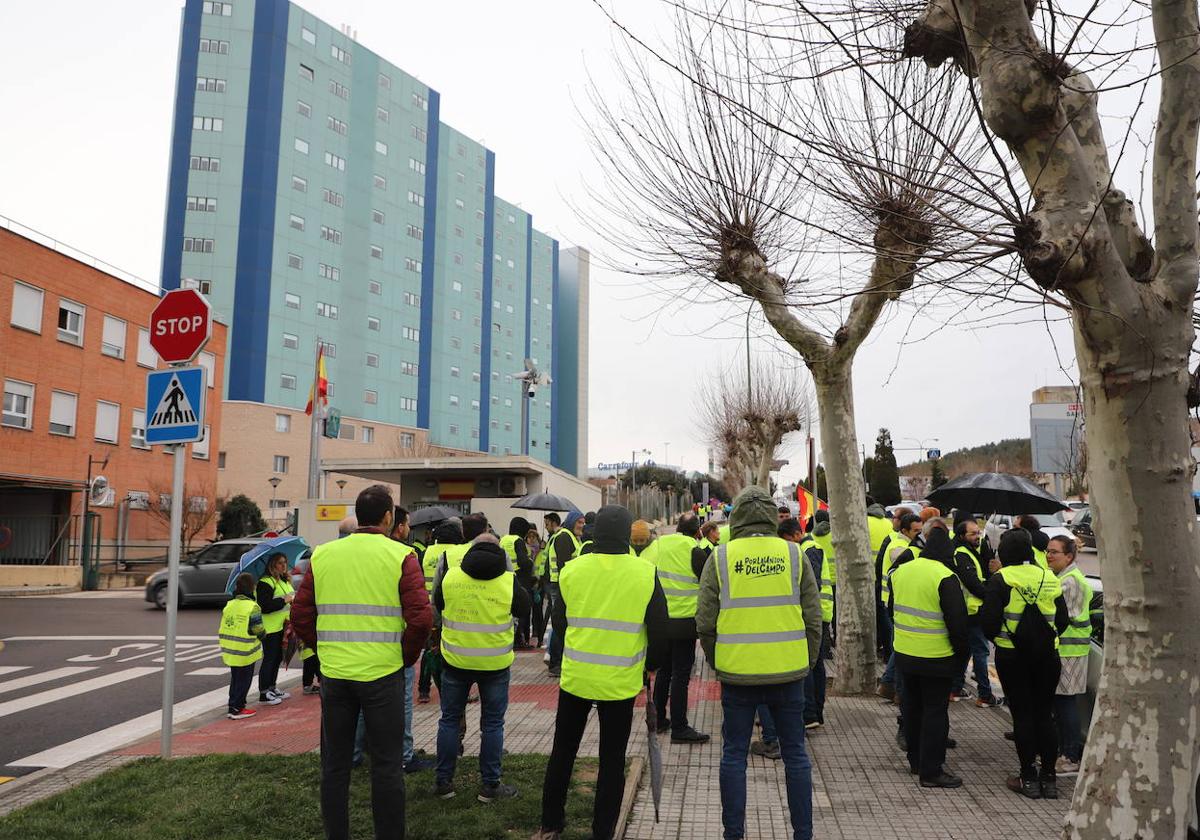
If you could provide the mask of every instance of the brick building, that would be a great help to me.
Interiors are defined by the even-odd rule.
[[[154,510],[169,504],[172,459],[145,444],[145,374],[162,365],[149,343],[148,319],[159,298],[157,288],[15,223],[0,219],[0,350],[0,374],[4,387],[0,432],[0,564],[65,564],[77,561],[77,540],[88,472],[106,477],[110,491],[91,493],[90,508],[100,515],[101,558],[162,554],[168,528]],[[210,370],[206,418],[209,434],[206,441],[191,446],[186,475],[187,507],[198,520],[206,518],[199,511],[215,509],[218,438],[226,327],[215,323],[213,337],[197,361]],[[213,535],[214,516],[196,536],[200,539]]]

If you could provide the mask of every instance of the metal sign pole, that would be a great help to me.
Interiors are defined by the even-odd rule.
[[[172,746],[173,707],[175,672],[175,650],[178,602],[179,571],[181,554],[181,538],[186,448],[186,444],[176,444],[174,450],[173,477],[170,516],[170,537],[168,559],[168,591],[166,609],[166,630],[162,703],[161,752],[162,758],[170,758]]]

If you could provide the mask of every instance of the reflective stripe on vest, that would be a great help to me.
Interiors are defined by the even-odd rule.
[[[1059,655],[1066,658],[1087,656],[1090,652],[1091,624],[1090,606],[1092,597],[1092,589],[1081,571],[1073,563],[1060,578],[1060,583],[1069,578],[1075,580],[1081,591],[1082,599],[1080,613],[1070,616],[1070,624],[1059,639],[1060,646]]]
[[[462,670],[495,671],[509,667],[514,660],[513,645],[514,641],[512,612],[513,572],[506,572],[490,580],[472,578],[458,566],[447,571],[441,585],[443,599],[441,648],[446,662]]]
[[[230,667],[238,667],[252,664],[262,658],[261,641],[249,631],[249,625],[252,614],[259,609],[257,603],[249,598],[236,597],[225,604],[218,629],[218,640],[223,662]]]
[[[1055,575],[1034,564],[1023,564],[1015,566],[1002,567],[999,573],[1010,588],[1009,600],[1005,608],[1000,632],[994,641],[998,648],[1015,649],[1010,637],[1016,630],[1027,603],[1034,603],[1055,632],[1055,648],[1059,643],[1055,626],[1056,608],[1055,602],[1061,593],[1061,585]]]
[[[697,545],[695,539],[680,533],[663,535],[651,545],[644,558],[653,562],[667,602],[669,617],[674,618],[691,618],[696,615],[700,584],[693,572],[691,561],[692,551]]]
[[[888,545],[882,568],[883,576],[881,586],[882,600],[886,605],[890,592],[890,578],[892,570],[893,558],[897,558],[906,549],[910,548],[911,541],[899,532],[894,532]]]
[[[625,700],[637,695],[642,688],[647,639],[644,617],[655,586],[656,566],[637,556],[590,553],[581,556],[564,567],[559,583],[567,617],[560,685],[567,692],[590,700]]]
[[[285,622],[290,617],[290,605],[285,602],[284,606],[279,610],[263,613],[262,619],[264,630],[267,634],[282,632]],[[274,597],[282,599],[285,595],[295,592],[289,579],[284,581],[274,577],[269,577],[264,579],[272,588]]]
[[[962,554],[968,557],[973,563],[978,580],[982,583],[984,579],[981,566],[977,552],[973,551],[970,546],[958,546],[955,550],[956,555]],[[964,595],[968,615],[976,615],[982,604],[982,600],[970,593],[966,586],[962,585],[960,580],[960,584]]]
[[[720,607],[717,620],[715,666],[718,671],[732,675],[764,676],[785,675],[806,669],[809,663],[800,587],[803,559],[798,544],[769,536],[753,536],[734,540],[718,546],[714,555],[720,588]]]
[[[357,533],[316,547],[311,562],[316,602],[318,650],[323,674],[333,678],[364,682],[376,680],[403,668],[403,653],[400,643],[405,627],[399,591],[403,563],[410,550],[381,534]]]
[[[940,603],[939,587],[941,582],[954,574],[940,561],[919,557],[899,566],[893,572],[891,581],[893,602],[894,648],[896,652],[916,657],[933,659],[954,656]]]

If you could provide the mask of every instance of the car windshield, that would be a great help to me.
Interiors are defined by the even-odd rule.
[[[1065,523],[1061,513],[1055,513],[1053,514],[1037,514],[1033,515],[1042,527],[1047,527],[1061,526]]]

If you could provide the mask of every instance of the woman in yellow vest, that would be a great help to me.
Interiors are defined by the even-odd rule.
[[[1069,627],[1069,616],[1058,577],[1037,565],[1029,532],[1017,527],[1002,534],[997,551],[1002,568],[989,579],[979,615],[984,634],[996,642],[995,666],[1013,719],[1014,739],[1020,766],[1019,775],[1007,778],[1008,788],[1031,799],[1057,798],[1056,775],[1058,744],[1053,713],[1055,692],[1060,676],[1058,636]]]
[[[254,577],[248,573],[241,573],[235,581],[234,598],[227,602],[223,610],[218,631],[218,637],[223,661],[231,670],[227,717],[233,721],[253,717],[257,712],[246,708],[247,695],[253,679],[254,663],[263,658],[261,640],[264,634],[261,611],[252,596],[255,586]]]
[[[290,616],[290,606],[294,596],[294,590],[289,576],[286,555],[277,552],[268,559],[266,573],[258,582],[256,589],[256,600],[262,612],[262,621],[265,634],[262,641],[263,659],[259,674],[259,703],[277,705],[290,697],[290,693],[278,691],[276,685],[283,652],[282,643],[284,626]]]
[[[1059,579],[1070,617],[1070,625],[1060,637],[1059,651],[1061,671],[1054,702],[1060,755],[1056,763],[1056,773],[1078,773],[1084,747],[1084,734],[1082,728],[1080,704],[1087,689],[1088,662],[1092,632],[1091,613],[1092,589],[1087,579],[1076,564],[1076,545],[1074,539],[1063,536],[1050,537],[1046,552],[1049,567]]]

